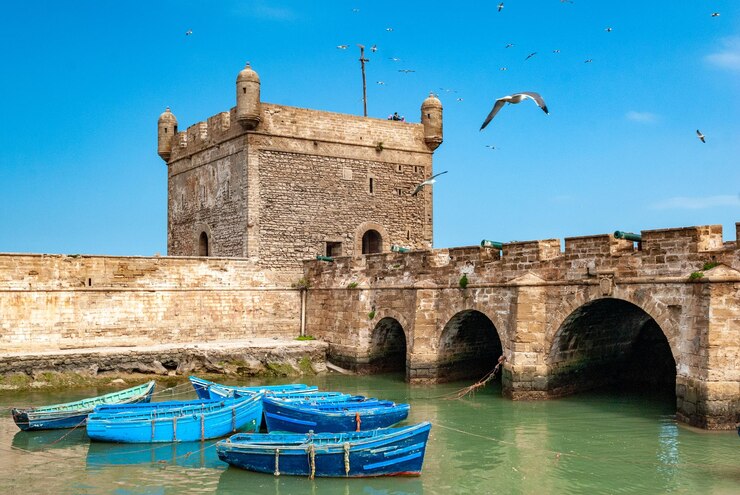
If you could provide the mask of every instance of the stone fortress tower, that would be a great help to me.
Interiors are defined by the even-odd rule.
[[[302,273],[301,261],[319,256],[351,256],[389,251],[392,244],[414,249],[432,248],[432,188],[426,187],[416,196],[410,196],[416,185],[432,174],[432,153],[442,142],[442,104],[433,94],[421,104],[421,124],[377,119],[265,103],[260,100],[260,77],[248,64],[236,78],[236,107],[190,126],[185,132],[178,132],[177,120],[168,108],[158,119],[158,152],[168,165],[168,255],[173,256],[208,256],[250,258],[266,271],[294,276]]]

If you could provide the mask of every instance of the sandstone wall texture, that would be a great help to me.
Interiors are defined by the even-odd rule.
[[[271,278],[248,260],[209,258],[162,258],[0,254],[0,350],[38,350],[201,342],[244,339],[254,337],[296,337],[300,331],[300,293],[286,282]]]
[[[424,127],[420,124],[383,120],[262,103],[260,123],[250,131],[236,124],[236,109],[216,115],[175,135],[168,163],[168,254],[173,255],[206,255],[201,239],[204,233],[208,240],[207,255],[249,258],[264,269],[296,276],[302,272],[301,260],[327,254],[327,243],[334,243],[334,252],[352,256],[362,253],[362,235],[371,228],[382,235],[382,251],[389,251],[392,244],[418,249],[430,249],[432,238],[431,188],[427,187],[417,196],[410,196],[415,186],[431,174],[432,152],[424,141]]]
[[[740,254],[736,241],[723,242],[721,225],[643,231],[641,244],[602,235],[565,239],[563,252],[557,239],[503,244],[502,251],[475,247],[370,255],[359,258],[340,258],[331,263],[312,261],[305,262],[305,275],[311,285],[308,296],[308,331],[330,342],[330,358],[360,369],[378,352],[376,335],[381,318],[394,318],[403,330],[407,344],[406,375],[412,381],[441,381],[457,377],[464,369],[482,366],[476,361],[487,357],[489,369],[493,367],[500,351],[506,358],[503,374],[504,395],[523,399],[555,397],[624,380],[637,346],[654,346],[657,338],[664,339],[666,353],[641,363],[647,371],[668,364],[674,369],[678,416],[689,423],[710,428],[724,428],[733,425],[740,408]],[[467,286],[460,282],[465,275]]]

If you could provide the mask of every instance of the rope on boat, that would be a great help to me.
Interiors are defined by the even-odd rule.
[[[307,448],[308,457],[310,470],[309,473],[309,479],[312,480],[315,478],[315,445],[312,443],[310,443]]]
[[[348,476],[350,471],[350,456],[349,458],[350,450],[350,446],[349,442],[345,442],[343,446],[344,450],[344,461],[345,475]]]
[[[279,467],[279,457],[280,449],[278,448],[276,449],[275,450],[275,465],[274,476],[280,476]]]
[[[87,419],[87,416],[83,419],[69,431],[53,442],[48,445],[52,446],[59,442],[68,436],[77,429],[77,428],[86,423]]]
[[[361,430],[361,426],[360,426],[362,421],[361,420],[359,412],[356,412],[355,416],[356,428],[356,432],[360,432]]]

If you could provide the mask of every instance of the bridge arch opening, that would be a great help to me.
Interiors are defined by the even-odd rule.
[[[371,372],[406,372],[407,343],[405,333],[402,326],[395,318],[389,317],[383,317],[376,325],[371,335],[370,344],[369,367]]]
[[[636,305],[620,299],[605,298],[589,302],[573,311],[563,322],[555,335],[549,353],[550,376],[548,382],[548,393],[555,396],[572,394],[588,390],[609,388],[670,396],[675,400],[676,378],[676,363],[666,336],[656,321],[645,311]]]
[[[446,324],[441,335],[438,348],[438,364],[437,381],[446,382],[467,379],[479,379],[483,377],[493,369],[503,352],[498,332],[493,323],[484,313],[474,310],[465,310],[455,314]],[[499,374],[496,380],[501,380]]]

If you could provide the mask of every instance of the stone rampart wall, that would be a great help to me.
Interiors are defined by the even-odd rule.
[[[247,339],[251,337],[296,337],[300,330],[300,295],[298,290],[290,288],[289,281],[270,280],[248,260],[205,258],[162,258],[0,254],[0,349],[8,350],[70,348]]]

